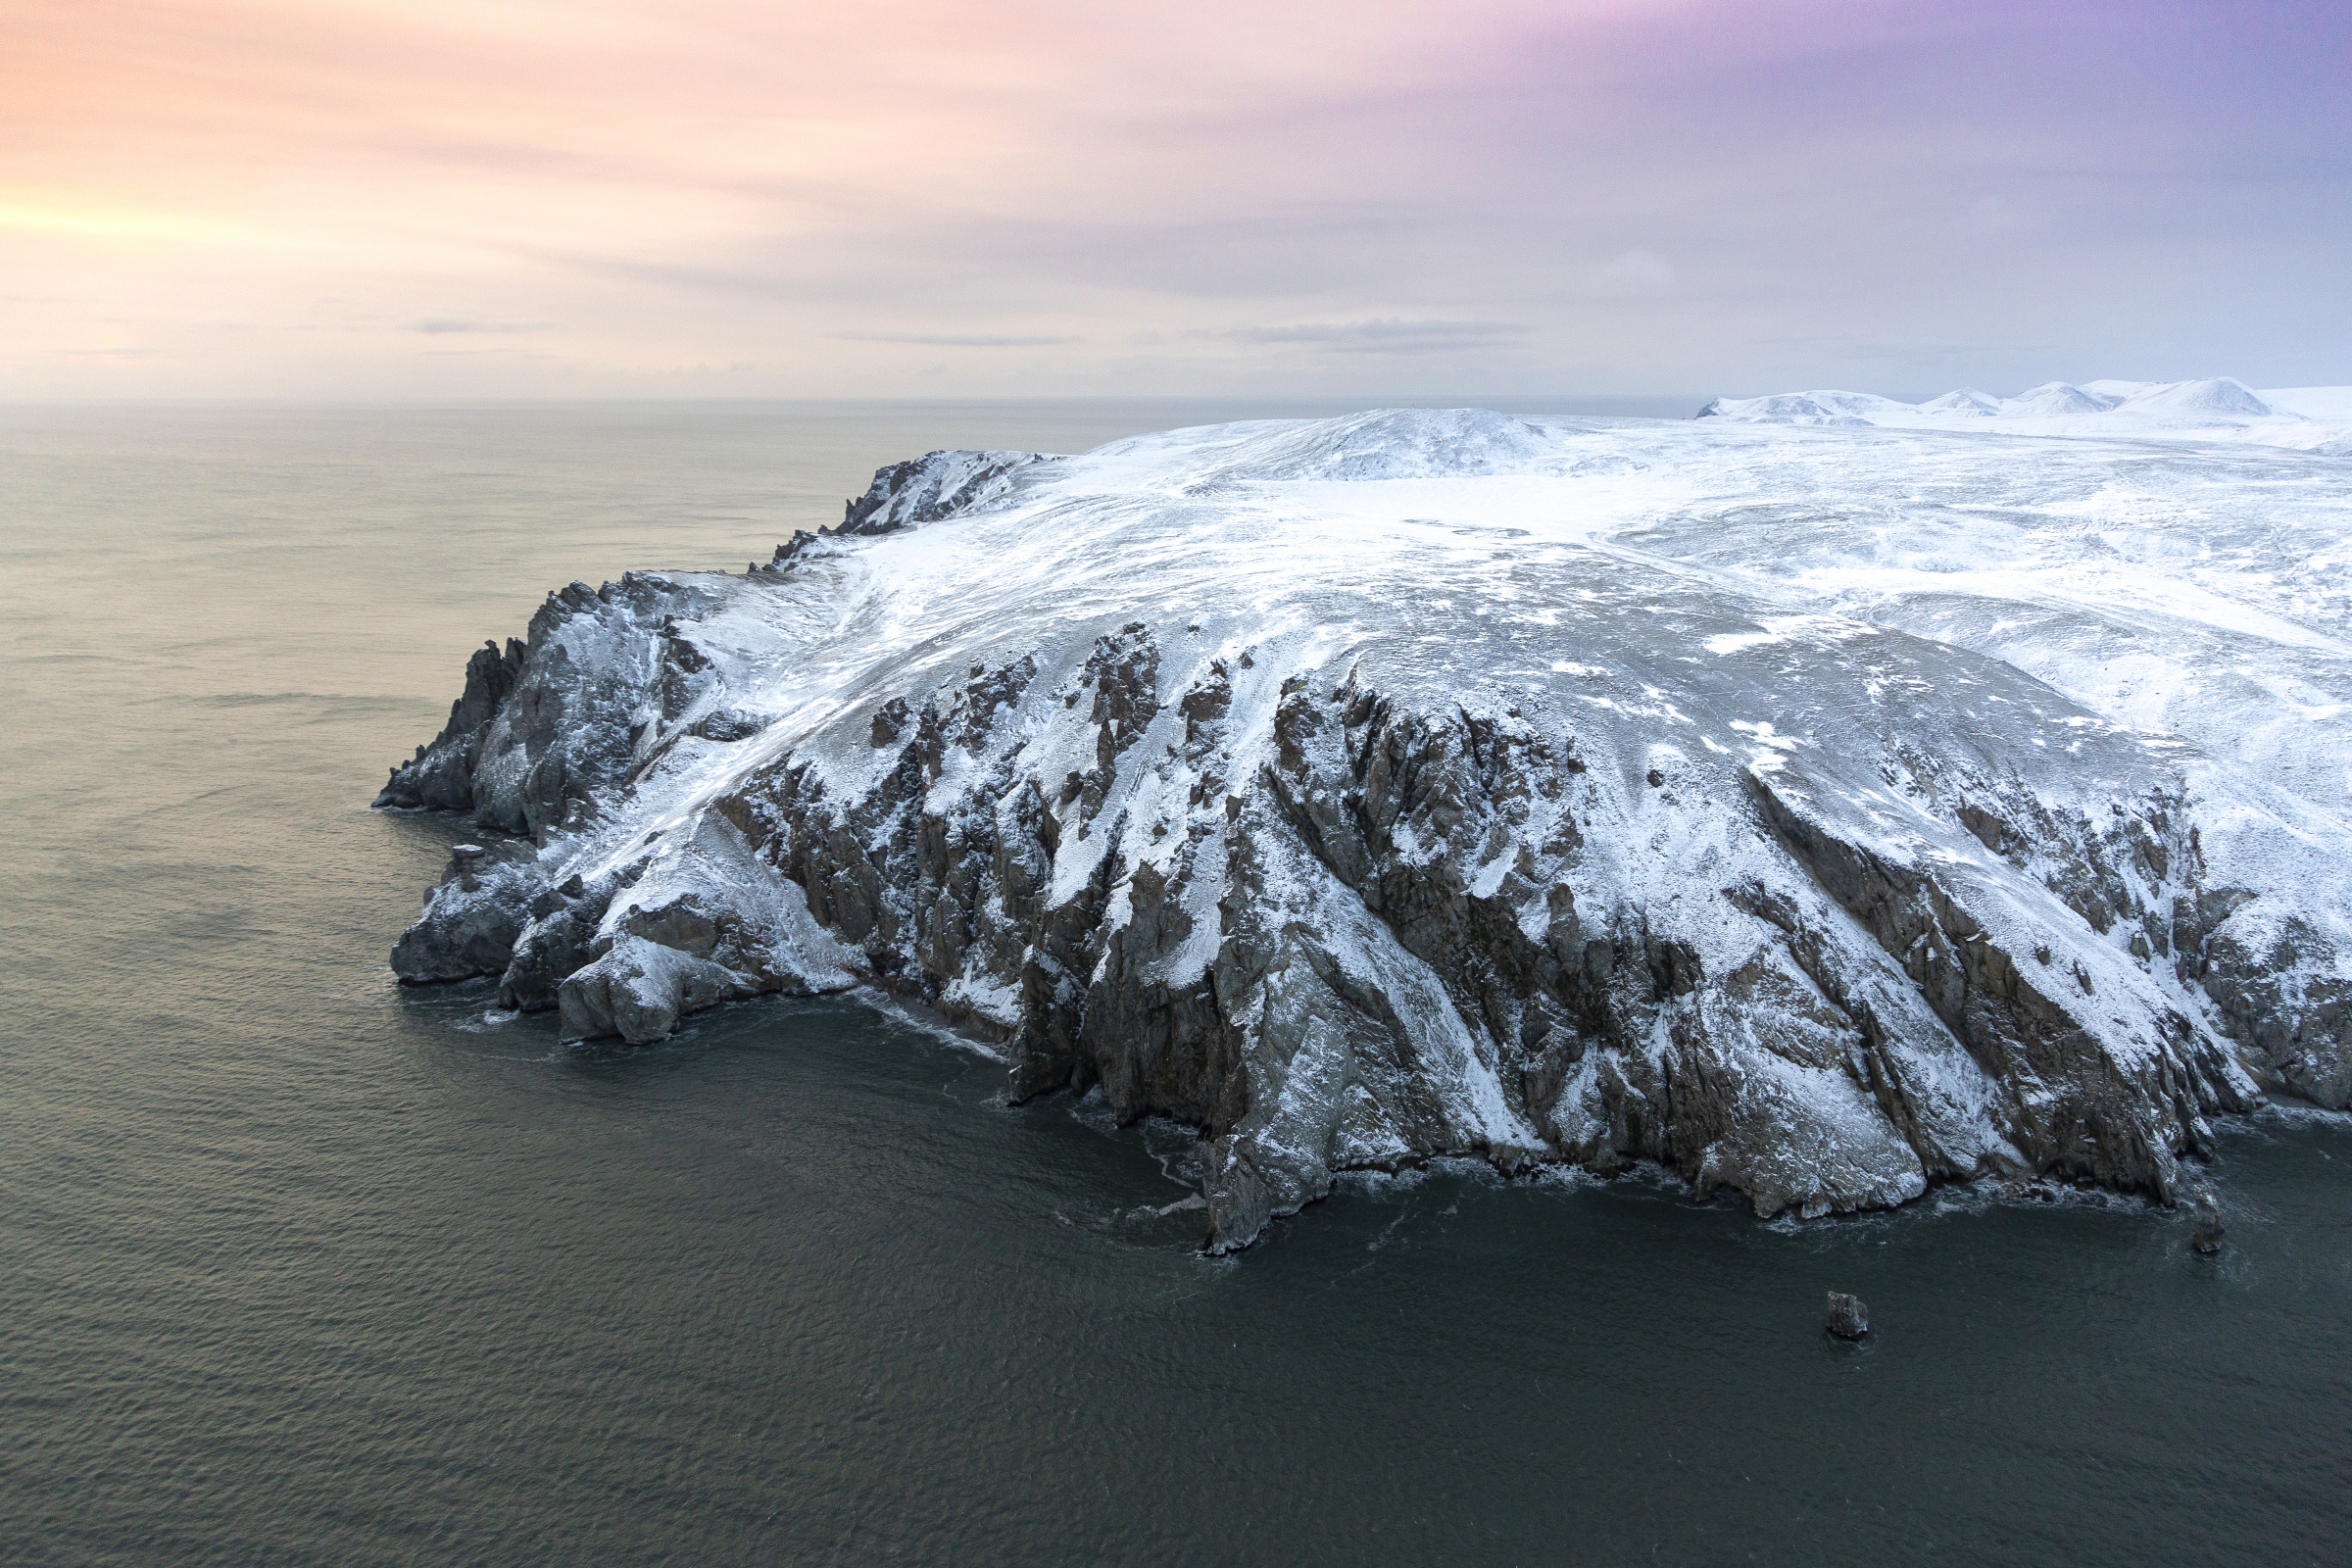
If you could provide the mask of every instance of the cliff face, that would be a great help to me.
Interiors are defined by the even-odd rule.
[[[2216,1113],[2246,1108],[2265,1083],[2339,1106],[2352,1097],[2344,854],[2342,727],[2310,699],[2350,684],[2328,605],[2267,627],[2180,606],[2238,603],[2212,569],[2183,593],[2182,549],[2152,551],[2126,594],[2082,498],[2113,494],[2120,457],[2091,443],[1823,429],[1531,424],[1464,410],[1177,431],[1049,464],[1021,454],[938,454],[882,471],[837,534],[802,538],[745,576],[641,574],[550,597],[523,643],[476,654],[448,729],[395,775],[378,805],[464,809],[531,845],[456,863],[393,956],[407,981],[497,974],[504,1005],[560,1010],[566,1036],[656,1040],[697,1006],[874,983],[919,997],[1004,1053],[1014,1097],[1098,1085],[1122,1119],[1160,1112],[1200,1130],[1211,1247],[1241,1246],[1352,1168],[1397,1168],[1444,1152],[1613,1171],[1638,1158],[1802,1214],[1902,1202],[1936,1180],[2057,1175],[2170,1198]],[[2209,564],[2242,522],[2283,552],[2352,490],[2341,473],[2239,471],[2189,446],[2132,454],[2121,503]],[[2199,637],[2255,660],[2263,637],[2291,651],[2300,685],[2252,713]],[[2121,648],[2152,687],[2177,659],[2165,729],[2100,703]],[[2250,725],[2251,755],[2207,755]],[[2274,561],[2243,559],[2249,599]]]

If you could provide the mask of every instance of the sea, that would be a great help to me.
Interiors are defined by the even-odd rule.
[[[1227,401],[0,408],[0,1562],[12,1564],[2341,1564],[2352,1561],[2352,1122],[2282,1104],[2227,1127],[2212,1171],[2230,1231],[2218,1257],[2191,1252],[2185,1214],[2071,1191],[2043,1202],[1946,1188],[1890,1214],[1771,1223],[1662,1177],[1503,1179],[1465,1165],[1349,1183],[1235,1257],[1202,1255],[1182,1128],[1113,1125],[1096,1099],[1006,1103],[1000,1064],[877,998],[760,1001],[706,1014],[658,1047],[560,1046],[553,1018],[499,1015],[489,983],[403,990],[385,959],[465,825],[368,808],[387,768],[440,727],[471,648],[519,631],[548,589],[641,567],[744,569],[797,528],[833,520],[877,465],[946,446],[1077,450],[1144,429],[1348,408]],[[1689,416],[1698,400],[1511,400],[1506,412]],[[1874,1332],[1855,1345],[1823,1334],[1827,1291],[1864,1297]]]

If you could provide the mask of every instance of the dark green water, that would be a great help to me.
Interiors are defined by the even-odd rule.
[[[1004,1107],[995,1065],[856,1003],[764,1003],[714,1013],[656,1050],[558,1050],[546,1019],[485,1025],[486,987],[401,994],[382,962],[457,826],[365,809],[385,765],[438,726],[471,642],[517,629],[547,586],[640,565],[741,567],[796,523],[828,519],[875,463],[944,444],[1071,446],[1252,408],[1014,407],[0,412],[0,1561],[15,1563],[2181,1563],[2352,1561],[2352,1140],[2342,1119],[2273,1114],[2228,1137],[2215,1173],[2234,1228],[2220,1260],[2188,1255],[2183,1217],[2090,1201],[2008,1207],[1951,1194],[1895,1216],[1772,1227],[1657,1185],[1506,1184],[1461,1172],[1346,1192],[1235,1260],[1197,1256],[1166,1132],[1116,1132],[1070,1101]],[[1824,1289],[1863,1294],[1880,1332],[1858,1348],[1818,1332]]]

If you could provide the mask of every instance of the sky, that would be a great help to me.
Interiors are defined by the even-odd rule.
[[[1834,386],[1916,396],[1967,384],[2005,394],[2044,380],[2233,374],[2259,387],[2352,381],[2352,4],[2084,0],[861,0],[858,5],[687,0],[0,0],[0,399],[677,397],[1736,393]]]

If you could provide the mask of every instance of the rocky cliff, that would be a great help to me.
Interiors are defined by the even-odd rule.
[[[835,532],[801,537],[744,575],[641,573],[550,596],[521,642],[475,653],[447,729],[391,778],[378,806],[462,810],[516,842],[458,858],[392,959],[412,983],[497,975],[503,1005],[560,1011],[566,1037],[656,1040],[699,1006],[874,984],[921,999],[1004,1053],[1014,1097],[1098,1086],[1122,1119],[1161,1113],[1200,1130],[1210,1247],[1231,1248],[1330,1190],[1336,1172],[1475,1154],[1502,1169],[1655,1161],[1773,1214],[1897,1204],[1941,1180],[2071,1178],[2171,1200],[2220,1115],[2279,1090],[2341,1106],[2350,1099],[2346,602],[2329,562],[2352,493],[2344,465],[2301,452],[1843,428],[1520,420],[1451,410],[1214,427],[1121,442],[1077,459],[946,452],[883,470]],[[2293,561],[2312,591],[2281,602],[2277,573]]]

